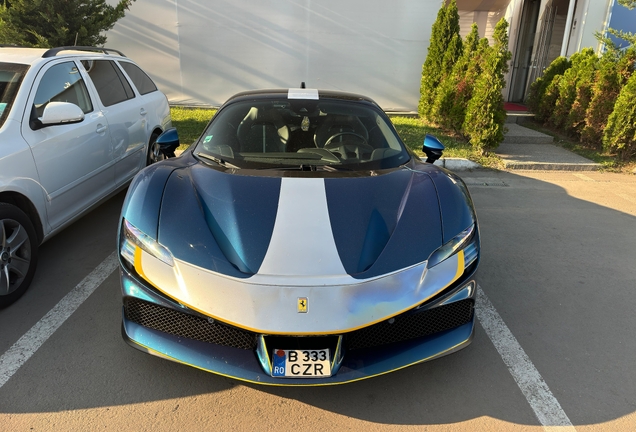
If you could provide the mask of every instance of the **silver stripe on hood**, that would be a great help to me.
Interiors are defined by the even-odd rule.
[[[318,178],[282,178],[278,209],[272,236],[268,249],[258,273],[249,279],[251,283],[271,283],[271,277],[279,277],[284,275],[285,285],[292,284],[312,285],[339,284],[357,282],[347,274],[341,262],[333,236],[328,210],[324,179]]]

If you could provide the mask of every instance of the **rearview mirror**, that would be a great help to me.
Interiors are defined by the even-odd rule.
[[[164,132],[157,138],[156,143],[159,147],[159,149],[163,155],[167,158],[175,157],[175,151],[180,144],[178,133],[176,128],[170,128]]]
[[[422,149],[422,151],[427,155],[426,163],[433,163],[441,157],[445,148],[445,147],[437,138],[430,134],[426,134]]]

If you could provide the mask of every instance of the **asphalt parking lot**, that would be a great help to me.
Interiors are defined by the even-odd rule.
[[[472,345],[456,354],[366,381],[325,388],[286,388],[249,385],[153,357],[128,347],[120,337],[120,290],[114,255],[117,221],[124,194],[118,195],[43,245],[39,267],[31,288],[19,302],[0,313],[0,430],[13,431],[158,430],[266,430],[289,431],[312,430],[558,430],[597,431],[634,430],[636,426],[636,339],[633,334],[636,327],[636,176],[591,172],[501,172],[480,170],[460,173],[470,187],[482,230],[481,290],[476,335]]]

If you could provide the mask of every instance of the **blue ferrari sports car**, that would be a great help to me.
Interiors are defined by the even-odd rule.
[[[425,162],[404,145],[387,116],[371,99],[355,94],[300,88],[296,89],[248,91],[231,97],[218,111],[194,145],[179,156],[148,166],[133,179],[122,210],[118,240],[123,296],[122,336],[131,346],[160,357],[247,382],[275,385],[324,385],[344,383],[376,376],[452,353],[472,342],[480,246],[478,225],[472,201],[461,178],[432,163],[442,155],[443,145],[429,134],[424,141]],[[172,155],[179,141],[175,129],[167,131],[156,141],[166,155]]]

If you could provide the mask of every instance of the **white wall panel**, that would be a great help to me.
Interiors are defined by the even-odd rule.
[[[258,88],[280,88],[297,87],[302,80],[310,87],[348,91],[365,94],[373,98],[385,109],[416,110],[419,97],[421,69],[429,43],[430,30],[441,4],[439,0],[137,0],[126,14],[108,34],[107,46],[122,50],[149,73],[173,103],[219,105],[236,92]]]

